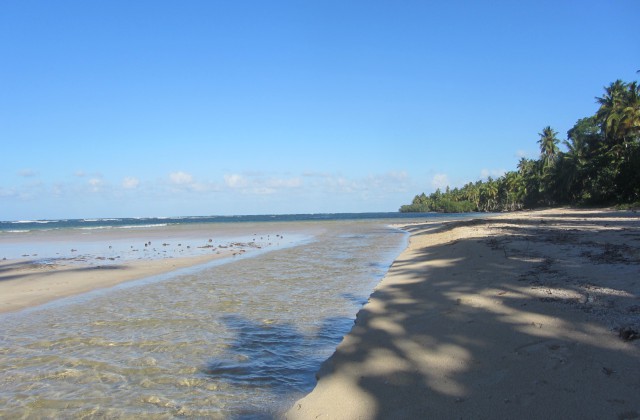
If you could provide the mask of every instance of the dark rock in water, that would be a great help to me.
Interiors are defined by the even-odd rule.
[[[635,340],[640,338],[640,333],[636,330],[633,329],[629,327],[625,327],[620,329],[619,334],[620,338],[621,338],[625,341],[630,341]]]

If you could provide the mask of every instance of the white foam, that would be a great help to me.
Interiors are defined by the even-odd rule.
[[[110,229],[114,227],[112,226],[96,226],[92,227],[79,227],[75,229],[84,230],[93,230]]]
[[[19,221],[14,221],[10,223],[15,224],[27,224],[32,223],[41,224],[54,223],[59,222],[56,220],[23,220]]]
[[[127,229],[142,228],[161,227],[168,226],[168,223],[164,223],[160,224],[155,224],[135,225],[129,225],[119,226],[116,228],[121,229]]]

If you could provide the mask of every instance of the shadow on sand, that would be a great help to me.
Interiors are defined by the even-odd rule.
[[[93,266],[73,266],[71,265],[62,267],[51,264],[43,264],[32,260],[20,261],[7,263],[0,265],[0,281],[16,280],[35,275],[39,277],[53,274],[79,272],[89,272],[99,270],[125,270],[129,267],[117,264],[109,264]]]
[[[640,348],[638,341],[626,342],[617,336],[616,328],[640,326],[639,276],[640,272],[640,235],[637,215],[614,222],[595,221],[585,214],[585,220],[571,221],[569,229],[555,229],[562,221],[528,220],[517,218],[462,221],[439,225],[420,225],[406,228],[415,235],[448,232],[460,227],[509,225],[498,228],[489,238],[459,239],[405,253],[393,264],[388,275],[394,280],[373,293],[370,304],[359,312],[354,328],[332,357],[320,369],[318,388],[297,408],[305,419],[323,412],[318,403],[333,395],[345,419],[357,413],[366,419],[467,418],[602,418],[623,419],[640,418]],[[618,243],[605,243],[598,237],[599,227],[628,234]],[[351,396],[357,399],[329,394],[335,384]],[[612,247],[618,250],[617,258],[610,260],[600,258]],[[628,276],[620,283],[599,274],[608,272],[613,276]],[[308,403],[312,411],[303,411]]]

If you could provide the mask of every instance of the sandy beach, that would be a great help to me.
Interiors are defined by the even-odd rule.
[[[46,303],[61,298],[77,295],[98,289],[111,287],[124,282],[143,278],[165,273],[187,267],[206,263],[213,260],[230,256],[230,250],[225,253],[213,255],[136,261],[128,261],[121,264],[95,265],[95,266],[72,264],[40,264],[28,259],[0,261],[0,313],[14,311]]]
[[[81,230],[51,231],[35,232],[29,235],[5,233],[0,239],[0,252],[13,252],[14,257],[0,258],[0,313],[17,311],[67,297],[114,286],[124,282],[140,279],[243,254],[265,249],[271,249],[287,242],[281,239],[280,234],[271,231],[269,226],[261,228],[249,224],[231,229],[196,226],[184,227],[161,227],[152,229],[98,230],[87,233]],[[294,241],[297,235],[293,233],[287,237]]]
[[[420,224],[403,226],[411,235],[409,247],[401,254],[358,315],[354,327],[318,372],[318,383],[311,393],[294,404],[285,416],[290,419],[314,419],[519,418],[640,419],[640,327],[640,218],[637,212],[553,209],[543,211],[512,213],[481,220]]]

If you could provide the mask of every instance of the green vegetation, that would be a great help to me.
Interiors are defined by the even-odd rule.
[[[551,127],[545,127],[539,135],[540,156],[538,160],[522,158],[519,162],[516,171],[511,171],[498,178],[467,184],[461,188],[447,189],[444,193],[438,190],[428,196],[424,194],[417,195],[409,205],[402,205],[400,212],[460,212],[481,211],[485,212],[508,211],[554,205],[605,205],[632,206],[640,202],[640,87],[637,82],[626,83],[618,80],[605,88],[604,96],[596,98],[599,108],[595,115],[581,119],[567,132],[567,140],[560,142],[558,135]],[[560,151],[560,143],[566,147],[566,151]]]

